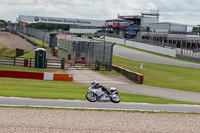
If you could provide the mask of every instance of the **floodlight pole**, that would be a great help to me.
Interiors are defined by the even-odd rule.
[[[44,44],[45,32],[44,33],[43,38],[43,42],[42,46],[44,49]]]
[[[104,61],[105,55],[105,38],[106,26],[106,20],[104,23],[104,47],[103,60],[103,64],[105,60]]]

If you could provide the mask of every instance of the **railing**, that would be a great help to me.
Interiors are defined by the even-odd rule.
[[[65,60],[63,59],[64,60],[50,59],[46,59],[46,67],[49,68],[59,68],[64,69],[65,67]]]
[[[14,57],[4,57],[6,56],[2,57],[1,55],[0,59],[0,63],[1,65],[5,65],[20,66],[24,66],[24,58]],[[33,67],[34,65],[34,61],[35,63],[34,59],[30,58],[29,57],[29,62],[28,66]]]
[[[2,57],[1,55],[0,60],[0,65],[7,65],[18,66],[31,67],[35,67],[35,59],[33,58],[27,58],[11,57]],[[50,59],[46,59],[46,68],[57,68],[64,69],[65,67],[65,60],[63,59],[64,60]]]

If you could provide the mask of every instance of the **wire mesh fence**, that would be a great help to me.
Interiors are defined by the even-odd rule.
[[[172,49],[176,49],[177,53],[177,56],[183,58],[196,61],[200,61],[200,37],[198,36],[183,35],[177,34],[165,34],[159,33],[161,34],[145,33],[144,35],[144,32],[141,36],[141,38],[140,42],[152,45],[168,48]]]
[[[58,53],[59,57],[66,58],[67,60],[67,61],[83,63],[83,62],[89,65],[93,68],[96,69],[100,69],[100,67],[103,67],[107,69],[105,70],[112,70],[112,60],[113,48],[114,44],[113,43],[101,42],[87,39],[83,38],[79,38],[75,37],[72,39],[67,38],[69,37],[63,37],[63,36],[58,39],[59,44],[58,45],[59,51]]]
[[[30,28],[21,26],[17,26],[16,29],[17,32],[30,36],[34,37],[40,40],[44,40],[44,43],[48,43],[49,45],[50,37],[49,33],[41,30]]]
[[[73,37],[73,34],[68,32],[69,31],[61,31],[61,29],[56,39],[56,45],[58,48],[57,52],[57,56],[61,58],[65,58],[69,63],[84,63],[88,66],[90,66],[95,69],[97,70],[101,68],[102,67],[106,69],[104,70],[112,70],[112,60],[113,48],[114,44],[112,43],[105,42],[101,42],[89,39],[83,38]],[[16,26],[16,31],[22,34],[35,37],[47,43],[50,43],[51,35],[43,31],[35,29],[20,26]]]

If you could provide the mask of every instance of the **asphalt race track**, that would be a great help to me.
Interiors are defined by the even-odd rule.
[[[122,102],[115,104],[117,103],[107,102],[97,102],[93,103],[86,101],[73,100],[69,100],[57,99],[59,100],[53,99],[46,99],[28,98],[8,97],[0,97],[0,105],[3,106],[21,106],[40,107],[44,107],[63,108],[70,108],[89,109],[96,109],[115,110],[128,110],[145,111],[172,112],[187,112],[200,113],[200,105],[187,105],[169,104],[158,104],[138,103],[128,103]]]
[[[181,61],[164,57],[159,56],[143,52],[132,49],[127,48],[115,45],[114,47],[113,54],[119,56],[126,58],[127,58],[131,59],[145,62],[156,63],[170,65],[181,66],[185,67],[200,68],[200,64],[193,63]],[[104,40],[109,42],[116,43],[122,44],[120,43],[123,42],[123,39],[116,38],[110,37],[106,37],[105,39],[107,40]],[[96,38],[94,38],[98,40],[100,39]]]
[[[118,45],[114,46],[114,54],[118,56],[121,56],[122,57],[131,59],[141,61],[153,63],[165,64],[170,65],[181,66],[185,67],[200,68],[200,64],[193,63],[181,61],[173,59],[168,58],[155,55],[143,52],[142,52],[135,50],[123,47],[117,46]]]

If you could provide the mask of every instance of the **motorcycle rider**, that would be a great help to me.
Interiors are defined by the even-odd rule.
[[[94,89],[102,88],[101,89],[103,90],[101,91],[106,91],[107,94],[110,94],[110,92],[107,88],[100,84],[95,80],[94,79],[91,83],[91,87]]]

